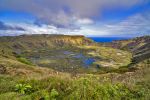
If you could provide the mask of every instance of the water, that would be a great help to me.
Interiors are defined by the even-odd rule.
[[[96,42],[111,42],[117,40],[124,40],[132,38],[130,37],[87,37],[95,41]]]
[[[95,59],[91,57],[87,57],[82,54],[83,53],[76,54],[72,52],[66,51],[63,53],[67,55],[70,54],[68,55],[72,54],[73,56],[72,57],[77,59],[81,59],[81,60],[84,65],[84,67],[88,67],[94,63],[95,61]]]
[[[95,59],[91,57],[85,56],[84,54],[71,51],[60,51],[56,56],[55,52],[53,56],[53,54],[49,55],[48,56],[48,52],[47,55],[39,55],[33,56],[29,58],[33,63],[38,65],[39,63],[41,67],[42,66],[50,66],[52,64],[57,63],[55,62],[59,61],[59,59],[70,59],[68,60],[64,60],[64,64],[66,63],[74,65],[75,64],[79,66],[82,66],[86,68],[90,67],[95,61]],[[65,62],[68,61],[70,62]]]
[[[84,67],[88,67],[94,63],[95,61],[95,59],[91,57],[87,57],[82,54],[76,54],[78,55],[74,55],[73,57],[79,59],[81,59],[84,65]]]
[[[95,61],[95,59],[93,58],[86,58],[88,59],[84,59],[83,63],[84,61],[84,66],[88,67],[88,66],[92,65]]]

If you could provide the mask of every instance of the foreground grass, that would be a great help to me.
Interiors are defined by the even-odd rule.
[[[46,68],[40,68],[36,66],[32,66],[12,59],[2,57],[0,60],[1,72],[3,71],[4,72],[0,74],[0,100],[149,100],[150,96],[150,87],[149,83],[150,81],[149,77],[150,77],[149,71],[150,73],[149,60],[145,62],[139,64],[134,67],[139,68],[139,70],[135,70],[135,72],[129,72],[120,74],[118,73],[112,73],[96,75],[92,74],[80,74],[72,75],[70,74],[57,72],[53,70]]]
[[[138,100],[148,100],[148,93],[145,92],[147,92],[146,89],[142,88],[139,86],[135,86],[131,88],[128,87],[121,83],[111,83],[106,77],[101,84],[99,78],[93,75],[88,75],[88,76],[72,79],[62,79],[54,77],[38,80],[27,80],[21,79],[16,81],[14,78],[10,77],[5,77],[1,76],[1,82],[0,86],[1,90],[1,94],[0,96],[1,100],[10,100],[123,100],[129,100],[133,99]],[[20,93],[19,91],[16,91],[15,85],[17,84],[27,84],[31,86],[31,92]],[[4,84],[4,83],[9,83],[5,85]]]
[[[28,69],[33,71],[33,74],[30,74],[30,78],[23,77],[25,76],[24,75],[20,76],[16,75],[2,74],[0,76],[0,100],[149,100],[150,96],[149,94],[150,92],[150,87],[149,83],[150,81],[149,77],[150,77],[149,73],[150,71],[149,64],[144,64],[146,68],[141,68],[141,69],[134,72],[128,72],[123,74],[111,73],[98,75],[88,74],[78,74],[75,76],[67,75],[64,73],[57,74],[53,73],[53,75],[49,69],[49,71],[46,75],[42,75],[40,78],[37,73],[35,77],[35,70],[34,72],[32,68]],[[143,66],[143,62],[142,64],[137,65],[138,67]],[[44,69],[40,69],[42,74],[45,74],[44,72],[41,71]]]

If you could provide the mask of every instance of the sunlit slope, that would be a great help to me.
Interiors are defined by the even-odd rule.
[[[35,66],[22,63],[16,60],[14,60],[7,58],[0,57],[0,74],[3,75],[7,75],[14,76],[23,77],[27,79],[32,79],[30,78],[38,79],[46,77],[55,76],[57,76],[61,74],[65,76],[66,75],[61,73],[48,68],[43,68]]]
[[[47,48],[67,46],[85,45],[88,45],[93,43],[93,41],[89,39],[84,37],[85,36],[81,36],[75,35],[77,36],[61,35],[20,35],[22,36],[6,37],[0,37],[0,42],[2,46],[3,44],[3,46],[12,48],[17,49],[30,49],[28,50],[32,49]]]

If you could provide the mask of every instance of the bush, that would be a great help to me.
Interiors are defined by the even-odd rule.
[[[56,97],[60,94],[55,90],[57,89],[52,89],[50,94],[50,98],[53,100],[56,100]]]
[[[46,90],[40,90],[32,94],[31,95],[32,100],[50,100],[49,92]]]
[[[50,93],[48,90],[41,90],[36,92],[31,95],[32,99],[35,100],[58,100],[55,98],[57,98],[59,94],[56,90],[57,89],[52,89]]]
[[[17,84],[15,87],[15,91],[22,94],[29,94],[33,92],[32,86],[25,84]]]

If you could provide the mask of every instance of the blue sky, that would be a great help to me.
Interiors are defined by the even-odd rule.
[[[150,35],[150,0],[0,0],[0,35],[7,35],[30,34],[67,34],[74,35],[97,36],[110,36],[117,37],[115,36],[122,37],[131,37],[135,36]]]

